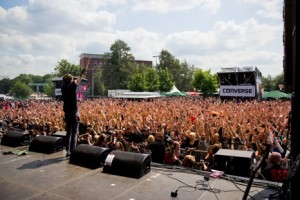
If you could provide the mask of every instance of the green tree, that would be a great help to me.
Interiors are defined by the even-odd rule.
[[[20,74],[20,75],[16,77],[12,80],[13,84],[13,86],[16,82],[20,82],[23,83],[27,85],[32,82],[32,75],[24,74]]]
[[[44,77],[39,75],[33,75],[29,74],[29,78],[30,76],[33,83],[45,83]]]
[[[184,91],[189,91],[193,90],[192,84],[194,69],[194,67],[189,65],[185,60],[182,64],[181,62],[180,73],[178,73],[180,76],[177,83],[176,84],[176,88],[177,86],[179,90]]]
[[[175,58],[171,53],[166,50],[162,50],[159,55],[158,58],[159,56],[159,63],[157,67],[159,70],[164,69],[168,69],[172,75],[172,68],[175,62]]]
[[[28,84],[17,81],[18,82],[15,82],[11,89],[10,88],[9,94],[17,98],[22,99],[29,97],[32,92],[33,92],[32,90],[28,85]]]
[[[137,92],[141,92],[146,90],[145,78],[145,74],[142,72],[137,72],[133,74],[128,82],[127,87],[128,85],[128,89],[130,89],[132,91]]]
[[[43,78],[45,83],[49,80],[50,80],[55,77],[55,74],[51,73],[53,74],[47,74],[43,76]]]
[[[110,48],[110,52],[108,52],[104,54],[105,60],[105,64],[103,67],[103,75],[104,85],[106,89],[125,89],[127,88],[127,84],[134,69],[134,56],[130,53],[130,48],[124,41],[120,40],[116,40],[114,44],[112,44]]]
[[[162,50],[159,55],[159,65],[157,66],[158,70],[166,70],[166,68],[171,75],[172,75],[172,79],[174,80],[176,87],[178,83],[179,84],[181,77],[180,73],[181,73],[180,67],[180,63],[179,60],[174,57],[171,53],[166,50]]]
[[[182,91],[186,91],[191,89],[191,83],[193,75],[194,69],[194,67],[189,66],[187,62],[185,61],[182,63],[177,59],[169,52],[166,50],[162,50],[159,55],[159,64],[157,67],[159,70],[164,69],[168,69],[168,72],[172,75],[173,79],[174,82],[177,88]]]
[[[68,60],[62,59],[63,60],[59,61],[57,66],[55,66],[55,72],[54,74],[59,77],[61,77],[68,73],[72,74],[74,76],[78,76],[80,73],[82,69],[82,67],[81,66],[72,64],[67,61]]]
[[[95,69],[94,80],[94,95],[97,96],[101,96],[105,95],[105,89],[103,79],[102,73],[102,69],[98,68]]]
[[[168,71],[168,69],[160,69],[159,71],[158,69],[159,81],[160,85],[159,88],[160,92],[169,92],[174,84],[173,78],[171,74]]]
[[[265,92],[266,91],[271,91],[275,90],[275,83],[272,78],[271,75],[266,76],[268,77],[264,77],[263,75],[262,80],[262,86]]]
[[[111,65],[105,64],[103,67],[103,68],[102,72],[104,85],[107,90],[116,89],[122,89],[119,86],[119,74],[121,73],[119,67],[115,65]]]
[[[284,74],[282,74],[284,73],[280,74],[276,76],[275,76],[273,80],[274,80],[274,85],[276,90],[280,90],[279,86],[282,85],[284,85]]]
[[[193,87],[202,92],[205,97],[217,91],[217,83],[218,85],[217,79],[215,75],[211,75],[210,70],[204,71],[201,69],[197,69],[194,74],[194,78],[192,82]]]
[[[111,45],[110,50],[112,52],[108,53],[109,57],[107,61],[112,65],[122,66],[126,66],[132,64],[134,61],[134,56],[130,53],[131,49],[124,41],[120,40],[117,40]]]
[[[9,78],[5,78],[1,80],[0,81],[0,93],[3,94],[8,94],[11,87],[13,83],[12,82]]]
[[[44,93],[49,97],[54,97],[55,95],[55,84],[51,81],[47,81],[44,86]]]
[[[156,70],[152,68],[148,68],[146,71],[145,76],[145,87],[146,91],[153,92],[158,91],[159,89],[160,84],[159,80],[159,76]]]
[[[53,82],[50,80],[56,76],[53,74],[47,74],[43,76],[43,80],[45,81],[43,81],[45,84],[43,88],[43,92],[48,96],[50,97],[54,97],[55,95],[55,86],[54,82]]]

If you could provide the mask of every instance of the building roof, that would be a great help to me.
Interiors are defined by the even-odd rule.
[[[79,55],[80,59],[81,59],[85,57],[94,58],[98,58],[103,59],[104,58],[104,54],[100,54],[86,53],[82,53]]]
[[[218,73],[232,73],[247,72],[255,72],[261,76],[262,75],[258,68],[255,66],[247,66],[243,67],[238,67],[224,68],[220,68]]]

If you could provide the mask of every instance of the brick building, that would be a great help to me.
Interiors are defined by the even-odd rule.
[[[91,88],[93,88],[93,78],[95,69],[100,68],[105,64],[104,55],[105,54],[95,54],[87,53],[83,53],[79,55],[80,59],[80,66],[85,66],[89,59],[90,59],[90,61],[87,72],[88,87]],[[152,61],[144,60],[135,60],[135,64],[136,62],[139,66],[143,64],[147,66],[152,67]]]

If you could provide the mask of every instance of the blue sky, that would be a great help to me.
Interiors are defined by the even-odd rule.
[[[67,59],[70,63],[79,64],[79,54],[84,53],[100,53],[109,52],[109,48],[116,40],[120,39],[127,43],[136,59],[141,60],[152,60],[155,65],[154,55],[158,55],[163,49],[168,51],[182,62],[186,60],[189,65],[216,73],[222,67],[257,66],[264,76],[270,75],[274,77],[283,72],[283,42],[282,38],[283,32],[283,21],[282,14],[283,0],[191,0],[62,0],[0,0],[0,63],[1,77],[6,76],[12,79],[22,73],[40,75],[54,72],[54,68],[61,59]]]

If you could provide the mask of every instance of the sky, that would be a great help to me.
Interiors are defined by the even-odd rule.
[[[131,52],[136,60],[150,60],[156,65],[156,57],[162,50],[166,50],[182,62],[186,61],[191,66],[216,73],[221,68],[232,67],[255,66],[261,71],[263,76],[277,76],[283,72],[283,19],[282,15],[283,5],[283,0],[100,0],[0,0],[0,78],[7,77],[12,79],[21,74],[45,75],[53,72],[59,61],[64,59],[73,64],[79,65],[79,54],[84,53],[102,54],[110,51],[111,45],[117,40],[122,40],[131,48]]]

